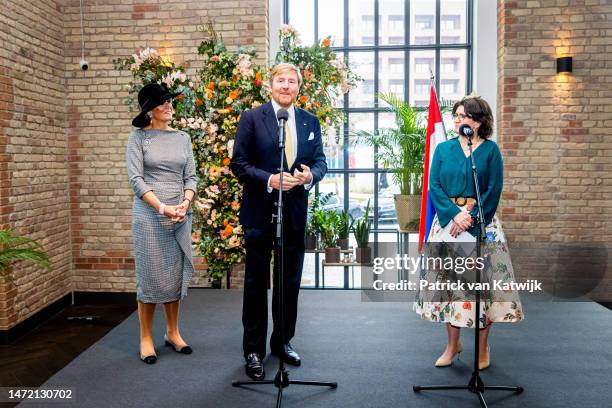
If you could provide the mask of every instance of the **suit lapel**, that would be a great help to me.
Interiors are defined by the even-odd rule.
[[[267,102],[262,110],[263,116],[263,120],[266,127],[268,131],[269,136],[272,138],[275,145],[278,149],[278,122],[275,116],[273,107],[271,102]]]

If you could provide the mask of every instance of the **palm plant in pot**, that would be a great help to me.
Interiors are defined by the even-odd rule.
[[[352,216],[345,210],[339,214],[338,221],[338,242],[341,250],[346,250],[349,246],[349,233],[353,230],[354,220]]]
[[[369,246],[369,238],[371,227],[369,218],[370,202],[368,199],[364,217],[357,220],[354,229],[354,236],[357,243],[356,254],[356,262],[361,263],[370,263],[372,259],[371,250]]]
[[[11,269],[11,265],[18,261],[28,261],[47,270],[51,270],[51,263],[41,244],[34,240],[16,235],[12,230],[0,230],[0,287],[5,286],[0,292],[8,292],[10,287],[11,281],[10,273]]]
[[[365,131],[356,132],[356,136],[367,144],[379,148],[375,157],[386,168],[393,170],[393,180],[400,190],[400,194],[395,194],[394,199],[400,229],[416,229],[419,221],[424,157],[427,126],[418,109],[409,105],[392,93],[381,93],[377,96],[389,105],[395,116],[395,128],[383,128],[373,133]]]
[[[315,216],[317,217],[321,227],[321,237],[323,245],[325,248],[325,261],[328,263],[336,263],[340,262],[340,248],[338,245],[338,234],[339,214],[332,210],[318,210]]]

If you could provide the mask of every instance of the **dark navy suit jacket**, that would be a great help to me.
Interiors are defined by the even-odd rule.
[[[243,185],[243,196],[240,213],[240,223],[246,227],[266,228],[271,225],[271,215],[276,213],[275,202],[278,196],[278,190],[267,191],[267,184],[270,176],[279,172],[278,167],[280,163],[278,136],[278,124],[272,104],[269,102],[261,106],[244,112],[241,116],[234,144],[230,169]],[[319,121],[315,116],[304,110],[295,107],[295,116],[297,135],[297,155],[292,167],[288,169],[286,160],[284,160],[284,171],[291,173],[301,164],[309,166],[313,175],[312,186],[320,181],[327,171],[326,158],[324,154]],[[300,184],[284,194],[284,219],[296,230],[304,230],[306,221],[308,192]]]

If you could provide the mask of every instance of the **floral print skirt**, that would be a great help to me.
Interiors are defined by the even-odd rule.
[[[434,301],[428,301],[432,298],[424,290],[418,290],[414,310],[425,320],[429,320],[433,322],[448,323],[458,327],[474,327],[475,305],[474,297],[460,291],[445,292],[441,295],[437,293]],[[495,215],[493,220],[486,228],[486,240],[483,246],[485,258],[487,262],[488,280],[497,280],[501,282],[508,282],[515,281],[514,273],[505,237],[499,219]],[[497,293],[481,294],[479,319],[480,323],[479,327],[483,328],[494,322],[517,322],[525,319],[518,293],[507,290],[502,294],[499,290]],[[426,279],[429,283],[436,279],[444,281],[448,278],[444,270],[433,270],[426,268],[420,268],[420,279]],[[436,215],[433,221],[432,227],[427,242],[441,242],[443,230]],[[436,252],[437,245],[424,246],[423,255],[431,257],[444,256]]]

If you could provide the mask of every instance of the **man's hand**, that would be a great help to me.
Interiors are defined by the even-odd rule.
[[[302,185],[308,184],[312,182],[313,177],[309,167],[303,164],[301,164],[302,171],[299,171],[298,168],[295,169],[293,174],[295,178],[299,180],[299,184]]]
[[[283,176],[283,182],[282,191],[287,191],[296,186],[300,184],[300,181],[289,173],[284,171]],[[280,181],[280,172],[272,176],[270,180],[270,187],[277,190],[281,190]]]

